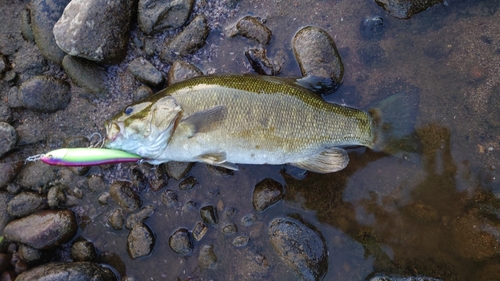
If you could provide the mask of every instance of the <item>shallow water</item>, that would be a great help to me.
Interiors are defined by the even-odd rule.
[[[198,164],[189,172],[200,182],[192,191],[182,191],[177,188],[178,181],[171,179],[166,187],[177,191],[179,206],[167,209],[160,201],[161,192],[142,191],[143,206],[153,204],[157,212],[145,222],[156,235],[156,246],[150,256],[134,260],[130,259],[126,250],[127,230],[115,231],[107,224],[107,217],[115,205],[100,206],[97,199],[105,189],[86,194],[78,208],[84,209],[87,219],[79,234],[94,243],[97,249],[118,255],[112,264],[122,273],[140,280],[185,280],[196,277],[206,280],[254,280],[249,274],[259,270],[251,253],[259,253],[266,257],[271,267],[264,280],[295,280],[296,276],[279,258],[270,246],[267,235],[268,223],[275,217],[293,214],[301,217],[319,229],[325,239],[329,254],[329,270],[324,280],[363,280],[375,273],[423,275],[449,280],[478,280],[500,253],[499,203],[500,187],[498,174],[500,143],[500,128],[485,121],[492,110],[489,100],[493,92],[500,96],[500,2],[495,0],[471,1],[449,1],[447,6],[437,5],[407,20],[394,19],[372,1],[323,0],[311,1],[260,1],[241,0],[238,15],[212,32],[204,49],[213,51],[212,59],[199,61],[198,66],[206,72],[248,72],[243,50],[257,45],[241,37],[227,38],[222,34],[239,18],[248,14],[264,18],[274,35],[267,49],[268,56],[272,58],[282,49],[287,56],[280,76],[301,76],[291,50],[291,38],[301,26],[314,25],[323,28],[334,38],[345,65],[344,82],[338,91],[324,99],[361,108],[401,90],[419,89],[420,103],[416,132],[422,142],[422,153],[412,162],[362,149],[350,150],[350,163],[346,169],[337,173],[322,175],[309,173],[301,180],[283,173],[282,167],[241,165],[241,170],[231,175],[221,175],[210,171],[206,165]],[[200,218],[197,210],[189,210],[185,203],[191,200],[199,206],[212,205],[217,207],[220,221],[200,242],[196,242],[193,255],[179,258],[168,246],[168,238],[179,226],[191,230]],[[285,185],[286,195],[284,200],[263,213],[255,213],[251,201],[253,188],[257,182],[269,176]],[[380,39],[364,40],[360,33],[360,25],[364,18],[381,16],[387,29]],[[213,244],[218,260],[216,269],[201,269],[197,261],[201,245]],[[222,235],[221,228],[229,222],[237,223],[238,235],[247,235],[251,238],[247,247],[237,249],[230,244],[235,236]],[[241,217],[254,213],[258,220],[250,227],[242,226]]]

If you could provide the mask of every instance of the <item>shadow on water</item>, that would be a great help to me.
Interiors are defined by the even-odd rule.
[[[350,153],[351,161],[347,168],[340,172],[323,175],[311,174],[306,178],[299,181],[285,175],[287,186],[287,200],[296,201],[301,197],[305,208],[316,211],[318,220],[342,231],[355,241],[363,246],[365,258],[373,258],[373,273],[416,275],[425,275],[446,280],[470,280],[485,257],[491,257],[488,245],[495,248],[495,241],[477,241],[484,238],[474,237],[476,224],[465,223],[461,218],[477,215],[484,204],[488,214],[495,213],[490,202],[497,202],[493,196],[481,186],[471,199],[469,193],[457,190],[457,166],[451,154],[449,129],[436,124],[430,124],[417,130],[423,144],[422,160],[420,164],[413,164],[406,161],[396,161],[391,157],[369,151],[363,154]],[[471,253],[475,251],[488,251],[485,255]],[[330,253],[335,252],[335,248],[330,248]],[[484,203],[477,205],[478,199]]]

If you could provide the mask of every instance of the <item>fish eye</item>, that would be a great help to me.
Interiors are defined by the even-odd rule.
[[[133,112],[134,108],[131,106],[127,107],[124,111],[124,114],[129,115]]]

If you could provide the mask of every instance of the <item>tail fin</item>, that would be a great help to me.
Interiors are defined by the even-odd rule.
[[[413,90],[396,94],[374,104],[369,107],[368,112],[373,121],[374,143],[372,149],[376,151],[380,151],[399,156],[404,156],[405,152],[418,152],[420,144],[415,137],[414,127],[419,105],[419,95],[418,90]]]

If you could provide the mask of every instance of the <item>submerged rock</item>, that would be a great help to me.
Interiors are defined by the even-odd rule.
[[[214,251],[214,247],[211,243],[211,245],[205,245],[201,247],[198,259],[198,263],[201,268],[206,269],[213,269],[217,266],[216,265],[218,259]]]
[[[41,210],[47,207],[47,199],[43,196],[39,194],[31,192],[24,192],[17,195],[11,200],[9,202],[7,206],[7,210],[9,214],[15,217],[19,217],[28,215],[36,211]]]
[[[280,201],[284,196],[284,189],[282,185],[278,182],[269,178],[267,178],[256,184],[253,194],[252,200],[253,206],[256,211],[261,212],[265,211],[266,209]]]
[[[385,33],[386,27],[386,26],[382,17],[378,16],[374,16],[364,19],[361,23],[360,28],[360,32],[364,39],[370,40],[371,39],[378,39],[382,38],[383,34]]]
[[[328,253],[325,243],[319,234],[297,220],[289,218],[276,218],[271,222],[268,233],[271,244],[280,258],[293,270],[300,276],[301,280],[311,280],[313,281],[322,280],[328,269]]]
[[[229,31],[229,36],[233,37],[239,35],[256,41],[262,45],[267,45],[271,39],[272,33],[258,18],[250,16],[245,16],[239,20],[233,28]]]
[[[140,29],[145,33],[149,34],[171,28],[177,28],[182,26],[187,20],[193,8],[194,0],[176,0],[170,1],[148,0],[139,0],[138,7],[138,21]]]
[[[210,31],[206,18],[202,15],[198,15],[192,20],[190,24],[186,27],[177,35],[173,39],[166,42],[160,56],[162,59],[170,63],[174,61],[178,58],[192,53],[196,51],[202,47],[205,43]]]
[[[256,48],[252,49],[245,50],[245,55],[250,64],[255,72],[261,75],[267,75],[272,76],[277,75],[281,72],[281,68],[278,64],[275,68],[275,65],[266,57],[266,50],[263,48]]]
[[[71,210],[46,210],[10,222],[4,229],[5,238],[11,241],[20,242],[37,249],[47,249],[55,247],[68,242],[76,233],[78,227],[77,226],[75,215]]]
[[[127,238],[127,250],[131,258],[134,259],[144,256],[149,255],[153,249],[155,244],[155,238],[153,233],[150,228],[146,225],[142,223],[136,223],[130,232]]]
[[[83,59],[68,55],[66,55],[62,61],[62,65],[66,73],[71,79],[75,84],[88,90],[94,94],[102,94],[106,92],[106,88],[105,84],[106,78],[106,74],[105,70],[93,62]]]
[[[344,71],[344,66],[334,41],[330,35],[327,32],[320,28],[311,26],[307,26],[298,31],[293,38],[292,42],[294,54],[301,70],[302,76],[311,76],[331,79],[332,83],[329,87],[335,90],[339,87],[342,82]]]
[[[213,206],[209,205],[207,206],[205,206],[200,209],[200,215],[204,223],[208,224],[209,225],[216,225],[218,222],[218,218],[216,210]]]
[[[115,209],[111,214],[108,220],[111,225],[115,230],[119,230],[123,229],[123,226],[125,222],[125,217],[123,213],[122,209]]]
[[[49,76],[35,76],[22,84],[19,89],[19,97],[25,108],[44,113],[51,113],[64,108],[69,104],[71,96],[69,83],[63,80]]]
[[[128,37],[134,0],[118,0],[114,1],[98,0],[72,0],[66,7],[61,17],[54,26],[53,32],[57,45],[67,53],[71,55],[85,58],[89,60],[106,63],[112,63],[119,62],[125,55],[127,47]]]
[[[443,3],[445,0],[375,0],[375,2],[386,10],[392,15],[397,18],[409,18],[413,15],[420,12],[425,10],[430,7],[436,4]]]
[[[78,241],[73,244],[71,248],[71,256],[74,261],[95,261],[98,257],[96,248],[92,242],[85,240],[81,240],[83,241]]]
[[[115,202],[122,208],[127,212],[132,212],[138,209],[141,205],[141,198],[136,194],[132,188],[132,184],[130,182],[120,181],[116,181],[111,184],[110,189],[110,195]]]
[[[170,236],[169,241],[169,245],[172,250],[178,254],[185,256],[190,255],[192,252],[194,247],[193,244],[190,234],[188,230],[184,228],[181,228],[177,230]]]
[[[45,280],[58,281],[86,281],[90,280],[95,281],[116,281],[117,278],[111,269],[94,263],[86,262],[75,262],[71,263],[59,262],[53,262],[36,267],[22,273],[15,279],[18,281],[41,281]]]
[[[149,205],[145,207],[144,207],[140,210],[132,214],[127,218],[126,222],[126,226],[128,229],[132,229],[136,224],[141,223],[155,213],[155,209],[153,205]]]
[[[33,0],[31,3],[31,24],[35,41],[38,48],[44,57],[60,65],[61,64],[65,54],[56,43],[53,31],[54,26],[61,16],[65,8],[71,0]]]

